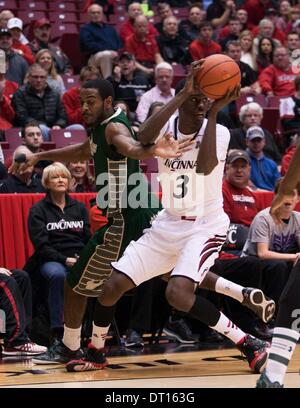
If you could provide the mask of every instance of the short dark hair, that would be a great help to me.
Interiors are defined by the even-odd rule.
[[[98,79],[90,80],[85,82],[82,86],[82,88],[89,89],[89,88],[94,89],[96,89],[103,100],[109,97],[110,96],[114,99],[115,96],[113,86],[108,80],[102,79]]]
[[[29,127],[38,127],[41,131],[39,123],[37,121],[33,120],[29,121],[31,122],[26,123],[24,127],[21,130],[21,137],[24,138],[25,138],[26,130]]]
[[[209,28],[213,29],[212,23],[210,21],[204,20],[206,21],[202,21],[199,26],[199,32],[203,29],[201,28],[207,27],[211,27]]]

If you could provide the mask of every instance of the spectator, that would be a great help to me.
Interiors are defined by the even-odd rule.
[[[135,18],[134,25],[135,33],[127,38],[125,45],[125,50],[130,53],[134,55],[136,59],[136,64],[137,68],[141,70],[147,74],[151,76],[153,74],[155,65],[163,61],[161,54],[160,54],[156,39],[150,35],[147,28],[148,22],[147,17],[140,15]]]
[[[236,11],[236,5],[234,1],[232,0],[213,0],[211,4],[208,6],[207,11],[207,20],[211,21],[212,24],[215,29],[220,28],[221,28],[226,25],[230,17],[235,15]]]
[[[295,77],[294,84],[295,90],[294,95],[287,98],[280,99],[280,105],[279,105],[281,124],[282,122],[283,129],[287,131],[299,129],[300,125],[300,77],[299,75]]]
[[[23,23],[21,19],[17,18],[12,18],[8,20],[7,27],[10,31],[13,39],[12,45],[12,49],[24,58],[27,62],[30,65],[34,63],[34,57],[30,48],[28,45],[23,43],[22,41],[22,37]]]
[[[300,49],[300,33],[298,33],[293,31],[287,34],[286,43],[286,45],[291,55],[294,50]]]
[[[107,79],[113,84],[115,94],[115,98],[119,100],[124,100],[128,105],[131,112],[135,112],[138,103],[141,97],[145,92],[149,90],[151,86],[149,81],[146,75],[141,71],[136,69],[136,62],[135,57],[131,54],[127,52],[124,52],[120,55],[118,65],[114,68],[113,75]]]
[[[249,127],[254,126],[260,126],[263,118],[263,110],[261,106],[255,102],[251,102],[241,107],[239,114],[239,118],[241,123],[241,127],[234,129],[230,129],[231,136],[229,144],[229,149],[237,149],[246,150],[246,133]],[[273,135],[266,129],[263,129],[266,144],[263,150],[267,157],[271,158],[278,164],[281,160],[281,156],[275,143]]]
[[[248,22],[248,14],[246,10],[242,8],[238,9],[235,16],[239,19],[240,22],[242,27],[242,31],[249,31],[253,29],[254,25]],[[222,28],[219,32],[218,37],[220,40],[226,37],[229,33],[229,27],[227,24],[226,26]]]
[[[0,73],[0,129],[3,131],[12,127],[12,125],[15,115],[14,109],[12,107],[10,98],[6,95],[5,94],[5,90],[6,92],[8,82],[11,82],[5,79],[5,74]]]
[[[7,179],[3,180],[0,184],[0,193],[4,194],[11,193],[41,193],[45,192],[40,180],[34,172],[34,168],[31,166],[26,169],[26,171],[21,173],[19,168],[15,169],[13,173],[9,174]],[[31,152],[24,146],[20,146],[15,150],[14,154],[14,158],[23,153],[27,154]]]
[[[158,35],[163,33],[163,26],[164,20],[168,17],[174,16],[173,11],[171,7],[168,3],[164,2],[159,2],[157,5],[157,16],[160,20],[160,21],[154,24],[154,26],[158,32],[157,36]]]
[[[67,194],[71,179],[70,173],[63,164],[56,162],[44,169],[42,182],[47,191],[46,197],[31,207],[28,220],[28,228],[30,237],[35,249],[35,259],[39,266],[40,274],[46,279],[49,292],[48,299],[48,304],[50,319],[50,325],[53,338],[61,338],[63,331],[63,290],[65,277],[68,269],[76,263],[79,253],[87,242],[90,236],[90,232],[87,211],[83,203],[73,199]]]
[[[242,30],[242,26],[240,20],[235,16],[233,16],[229,18],[228,25],[229,30],[228,35],[220,40],[219,42],[222,48],[222,50],[226,50],[226,45],[228,41],[232,41],[239,40],[239,37]]]
[[[138,132],[140,124],[135,120],[135,113],[131,112],[130,112],[128,104],[123,100],[115,100],[114,106],[117,108],[119,107],[125,114],[127,118],[131,125],[131,127],[134,132]]]
[[[261,20],[258,26],[253,29],[253,35],[259,39],[260,37],[261,36],[272,37],[277,45],[283,45],[285,41],[286,37],[285,32],[283,32],[278,28],[276,24],[277,18],[278,15],[276,10],[273,8],[271,8],[266,10],[265,14],[265,18]]]
[[[172,83],[173,79],[173,69],[171,65],[165,62],[158,64],[155,68],[155,81],[156,85],[142,96],[137,107],[136,113],[138,121],[142,123],[146,118],[150,106],[153,102],[158,101],[166,103],[175,95],[175,89],[171,88]]]
[[[66,111],[69,125],[84,125],[84,121],[82,117],[80,99],[80,87],[73,87],[68,90],[63,94],[62,98],[62,102]],[[98,79],[100,76],[99,70],[96,67],[87,65],[82,68],[80,72],[80,84],[82,84],[89,80]]]
[[[15,82],[21,85],[23,83],[28,67],[28,65],[24,58],[13,50],[13,41],[11,32],[7,29],[0,29],[0,48],[5,52],[7,65],[8,63],[6,74],[6,78],[11,81]]]
[[[103,10],[101,6],[93,3],[88,9],[88,17],[90,22],[80,27],[80,45],[82,52],[86,53],[90,57],[89,64],[91,64],[98,68],[104,78],[111,76],[112,72],[113,61],[118,55],[117,51],[123,46],[120,38],[113,26],[103,23]]]
[[[191,63],[191,58],[188,51],[188,40],[180,35],[178,31],[178,26],[179,22],[175,16],[171,16],[165,18],[163,22],[163,31],[157,38],[157,42],[159,49],[161,55],[164,61],[176,64],[176,63],[184,65]]]
[[[136,17],[143,14],[141,6],[141,4],[137,2],[132,2],[127,6],[128,19],[121,25],[119,33],[121,38],[124,44],[126,42],[127,38],[134,34],[134,21]],[[155,37],[159,34],[157,29],[149,22],[148,23],[148,30],[150,35]],[[158,8],[159,11],[159,7],[161,3],[159,3]]]
[[[266,68],[260,73],[259,78],[259,82],[263,93],[268,96],[280,96],[287,97],[293,95],[295,89],[294,85],[294,81],[296,77],[296,73],[293,71],[289,57],[289,53],[286,47],[279,46],[274,50],[273,59],[273,64]]]
[[[207,21],[203,21],[200,25],[199,30],[199,37],[191,42],[189,46],[189,51],[194,61],[205,58],[210,55],[221,53],[221,47],[219,44],[212,40],[213,32],[213,28],[211,22]]]
[[[252,126],[247,130],[246,137],[247,151],[250,157],[251,163],[251,174],[250,178],[253,183],[257,188],[270,191],[274,191],[276,181],[280,178],[276,163],[273,160],[266,157],[263,152],[263,149],[265,145],[265,138],[263,129],[258,126]]]
[[[256,60],[257,65],[259,74],[266,68],[272,64],[273,60],[273,55],[276,45],[272,38],[270,37],[266,37],[262,36],[259,40],[258,45],[258,50]]]
[[[182,20],[179,25],[179,31],[180,35],[182,35],[186,36],[188,40],[192,41],[198,38],[199,34],[199,31],[201,23],[205,20],[206,13],[203,8],[203,6],[200,2],[196,2],[196,3],[190,5],[189,8],[189,15],[187,20]]]
[[[300,213],[294,210],[299,198],[300,187],[298,183],[296,194],[287,199],[280,209],[280,216],[282,220],[281,224],[276,224],[270,213],[269,207],[259,212],[254,219],[251,225],[246,243],[243,250],[243,256],[253,255],[265,260],[280,260],[287,263],[288,269],[286,280],[288,279],[289,272],[292,268],[293,264],[298,258],[300,254],[299,250],[300,246]],[[278,181],[275,191],[276,194],[281,181]]]
[[[251,168],[249,155],[245,151],[235,149],[237,150],[231,150],[228,155],[226,167],[226,174],[223,183],[223,190],[224,210],[229,217],[231,223],[241,224],[249,227],[252,221],[259,209],[256,200],[255,194],[249,189]]]
[[[226,45],[226,54],[230,57],[239,65],[241,72],[241,94],[252,94],[256,95],[261,93],[261,90],[257,80],[257,73],[247,64],[241,61],[241,57],[242,53],[241,45],[239,41],[228,41]]]
[[[55,66],[54,60],[51,52],[47,49],[43,49],[39,51],[38,51],[35,57],[35,62],[38,64],[47,71],[48,75],[47,80],[47,82],[50,87],[51,88],[56,91],[61,95],[66,91],[65,86],[62,78],[57,72]]]
[[[282,32],[289,33],[291,29],[291,5],[289,1],[288,0],[284,0],[280,2],[279,6],[279,10],[280,16],[277,18],[276,23],[276,27],[278,27]]]
[[[96,191],[95,181],[92,175],[89,170],[89,166],[88,161],[80,161],[76,162],[72,162],[68,163],[67,168],[71,174],[71,178],[69,188],[70,191],[78,193],[92,192]]]
[[[292,143],[291,144],[287,149],[282,159],[281,166],[281,175],[284,177],[287,171],[291,160],[294,154],[296,149],[300,142],[300,132],[299,129],[292,139]]]
[[[36,20],[33,26],[34,38],[29,45],[33,53],[36,54],[39,50],[44,49],[48,49],[50,50],[55,61],[56,69],[59,74],[72,74],[73,70],[69,59],[59,46],[51,43],[51,25],[50,21],[45,18],[40,19]]]
[[[20,88],[18,90],[14,95],[12,101],[12,105],[16,113],[15,122],[16,126],[24,127],[26,123],[36,120],[39,124],[42,131],[44,140],[49,142],[51,129],[60,129],[66,127],[67,123],[67,117],[63,106],[60,100],[60,96],[58,92],[51,89],[47,83],[47,71],[38,64],[34,64],[30,66],[28,73],[28,83]]]
[[[22,270],[16,270],[10,271],[6,268],[0,267],[0,310],[4,311],[6,322],[4,341],[4,347],[2,351],[2,356],[31,356],[40,354],[45,352],[47,348],[36,344],[31,341],[28,333],[31,324],[32,292],[30,278],[26,272]]]
[[[247,64],[255,71],[257,71],[257,67],[256,58],[254,51],[253,44],[253,36],[250,30],[245,30],[240,33],[239,39],[241,46],[241,61]]]

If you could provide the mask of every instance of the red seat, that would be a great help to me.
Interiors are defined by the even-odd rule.
[[[51,140],[55,143],[57,148],[65,147],[66,146],[84,142],[87,138],[87,134],[85,130],[74,130],[58,129],[54,129],[56,130],[51,130]]]
[[[65,87],[67,90],[73,87],[79,87],[80,83],[79,79],[79,75],[62,75],[62,78],[64,82]]]
[[[61,39],[60,46],[63,51],[68,57],[70,60],[75,72],[79,72],[82,66],[87,64],[87,59],[88,59],[84,53],[82,53],[80,49],[79,34],[64,33]]]
[[[275,96],[269,96],[268,98],[267,96],[268,106],[268,107],[272,107],[279,108],[280,100],[284,98],[285,97]]]
[[[48,10],[48,6],[46,1],[29,1],[23,2],[25,1],[20,1],[19,4],[19,9],[29,11],[29,10],[38,11],[46,11]]]
[[[77,16],[77,13],[73,12],[62,12],[58,11],[54,12],[55,11],[50,11],[49,14],[49,18],[51,22],[55,22],[59,21],[65,23],[75,23],[79,20]]]
[[[18,5],[16,1],[14,0],[0,0],[0,7],[1,11],[3,9],[13,11],[18,9]]]
[[[71,2],[59,1],[54,0],[54,1],[49,2],[49,10],[57,12],[57,11],[65,13],[68,12],[76,12],[80,10],[75,2]]]
[[[78,24],[72,23],[66,23],[58,21],[51,25],[51,41],[54,42],[61,39],[61,38],[65,33],[78,34],[79,32],[77,25]]]
[[[55,143],[51,141],[52,142],[43,142],[41,146],[42,149],[45,150],[51,150],[56,148],[56,144]]]
[[[141,166],[145,172],[146,173],[157,173],[158,171],[158,162],[156,158],[150,158],[152,159],[147,159],[142,161],[141,164]]]
[[[278,131],[279,113],[279,110],[280,109],[276,108],[267,107],[263,109],[263,118],[261,123],[261,127],[265,128],[270,131],[273,135]]]
[[[48,17],[46,12],[45,11],[27,10],[19,10],[17,13],[18,17],[23,21],[24,27],[28,25],[32,22],[38,19],[42,18],[46,18]]]
[[[0,141],[0,148],[2,148],[2,150],[5,149],[9,149],[9,143],[6,141]]]
[[[21,134],[21,129],[19,128],[13,128],[5,130],[5,141],[9,143],[9,149],[15,149],[19,146],[22,145],[23,141]]]
[[[186,74],[186,69],[183,65],[179,64],[172,64],[174,74],[173,79],[172,85],[174,88],[177,83],[178,82],[183,79],[186,78],[187,72]]]
[[[188,18],[189,12],[187,7],[182,7],[184,8],[174,8],[173,11],[174,16],[178,18],[179,19],[184,19]]]
[[[262,108],[268,107],[266,99],[264,95],[242,95],[235,101],[236,103],[237,114],[240,111],[241,107],[249,103],[254,102],[258,103]]]

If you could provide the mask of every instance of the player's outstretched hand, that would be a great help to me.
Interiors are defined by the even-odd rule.
[[[211,107],[210,110],[211,111],[216,113],[222,109],[231,102],[237,99],[240,95],[240,93],[241,85],[239,85],[232,89],[229,89],[227,93],[221,98],[216,100],[213,102]]]
[[[181,156],[183,152],[190,150],[191,144],[192,146],[191,137],[187,137],[185,138],[180,142],[174,139],[172,133],[167,133],[156,143],[155,148],[155,155],[164,158],[176,158]]]
[[[24,174],[29,167],[34,166],[39,161],[35,154],[24,153],[20,153],[19,155],[15,157],[15,159],[9,169],[9,173],[14,174],[18,173],[19,175]]]

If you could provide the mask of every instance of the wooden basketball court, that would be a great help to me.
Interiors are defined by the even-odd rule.
[[[251,373],[247,363],[236,349],[219,347],[219,349],[193,351],[193,347],[176,346],[166,348],[163,353],[152,354],[150,348],[139,352],[123,350],[125,355],[109,357],[109,366],[105,370],[80,373],[67,373],[63,365],[34,365],[30,359],[23,359],[12,357],[6,357],[0,360],[0,387],[14,387],[87,388],[146,388],[150,387],[165,388],[254,388],[258,375]],[[300,378],[299,374],[300,360],[300,344],[296,349],[287,374],[285,388],[300,388]]]

